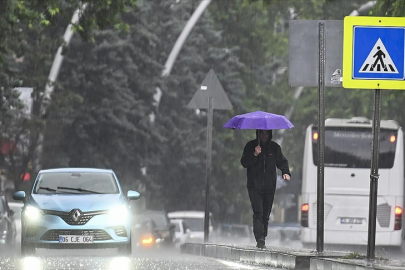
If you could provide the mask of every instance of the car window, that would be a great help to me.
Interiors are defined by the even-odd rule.
[[[95,193],[110,194],[119,192],[116,181],[111,173],[93,173],[95,172],[87,173],[68,173],[65,172],[61,173],[45,173],[39,175],[34,190],[34,194],[53,194],[57,193],[74,194],[84,194]]]

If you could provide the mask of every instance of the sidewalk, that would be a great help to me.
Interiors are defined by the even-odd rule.
[[[181,246],[181,253],[195,255],[210,257],[247,263],[264,265],[286,269],[307,270],[370,270],[374,269],[381,270],[405,270],[405,257],[403,261],[381,260],[376,260],[370,261],[366,259],[353,259],[353,253],[337,251],[326,251],[319,253],[314,250],[277,247],[268,247],[265,249],[259,249],[253,246],[224,245],[209,243],[186,243]]]

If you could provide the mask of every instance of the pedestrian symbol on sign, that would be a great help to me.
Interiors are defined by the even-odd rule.
[[[361,67],[358,73],[394,73],[398,74],[398,71],[388,52],[385,47],[380,38],[379,38],[370,52],[368,56]]]

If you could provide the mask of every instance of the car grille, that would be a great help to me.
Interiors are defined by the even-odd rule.
[[[106,232],[103,230],[48,230],[41,238],[41,240],[48,241],[59,241],[59,235],[80,235],[93,236],[93,241],[109,240],[112,239],[110,235]]]
[[[44,214],[53,215],[57,216],[64,220],[67,224],[72,225],[83,225],[87,223],[91,218],[97,215],[108,213],[105,211],[100,211],[86,212],[82,213],[82,214],[79,219],[75,221],[72,216],[71,212],[67,212],[48,210],[43,210]]]

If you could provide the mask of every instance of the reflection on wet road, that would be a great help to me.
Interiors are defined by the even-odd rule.
[[[178,249],[142,250],[134,250],[132,257],[124,257],[119,255],[117,251],[113,249],[91,250],[58,250],[38,249],[36,257],[21,257],[19,254],[19,248],[8,249],[0,246],[0,270],[52,270],[56,269],[61,270],[134,270],[178,270],[182,269],[193,270],[200,270],[211,269],[215,270],[236,269],[256,270],[263,269],[273,269],[255,265],[250,265],[233,262],[219,260],[211,258],[181,254]]]
[[[115,269],[124,270],[179,270],[183,269],[192,270],[201,270],[209,269],[218,270],[241,269],[251,270],[266,269],[275,270],[277,269],[256,265],[244,264],[237,262],[225,261],[207,257],[187,255],[188,254],[181,254],[178,248],[164,248],[152,250],[147,250],[134,248],[132,257],[123,257],[114,249],[89,250],[61,249],[54,250],[44,249],[37,249],[37,255],[34,257],[21,257],[19,244],[12,247],[8,247],[4,245],[0,245],[0,270],[74,270],[111,270]],[[380,248],[376,248],[376,256],[394,260],[402,260],[405,253],[405,243],[402,252],[399,250],[388,250]],[[269,245],[290,247],[296,249],[302,248],[300,241],[294,241],[280,242],[276,240],[271,240]],[[358,247],[346,247],[335,248],[325,248],[331,250],[356,251],[365,254],[365,250]]]

